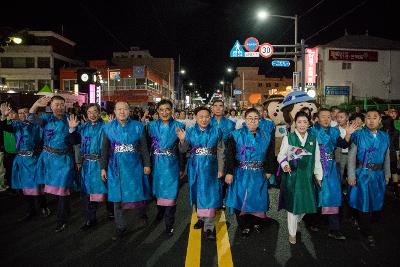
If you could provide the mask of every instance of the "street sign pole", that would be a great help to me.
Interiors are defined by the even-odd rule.
[[[302,91],[304,91],[306,90],[305,85],[305,75],[306,61],[306,57],[305,48],[306,48],[305,44],[305,40],[303,39],[301,39],[301,54],[302,62],[301,79],[301,85]]]

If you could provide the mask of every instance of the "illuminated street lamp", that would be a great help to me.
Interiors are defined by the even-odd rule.
[[[13,43],[17,44],[21,44],[23,40],[21,39],[23,38],[17,37],[12,37],[10,38]]]
[[[230,67],[228,67],[227,70],[228,73],[230,73],[234,70]]]
[[[259,10],[257,13],[257,15],[258,19],[263,20],[264,20],[270,15],[264,10]]]
[[[296,45],[298,42],[298,15],[291,16],[287,16],[271,14],[264,10],[258,10],[257,13],[257,17],[260,21],[264,21],[265,20],[269,17],[274,17],[290,19],[294,20],[295,25],[295,29],[294,44]]]
[[[184,75],[186,72],[184,69],[181,69],[180,72],[180,74]]]

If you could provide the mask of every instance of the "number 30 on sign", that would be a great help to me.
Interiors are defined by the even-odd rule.
[[[271,57],[274,51],[273,46],[271,44],[267,43],[264,43],[259,46],[259,52],[262,57],[267,58]]]

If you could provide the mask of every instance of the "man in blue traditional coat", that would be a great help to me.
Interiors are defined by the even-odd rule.
[[[190,150],[190,154],[188,162],[188,173],[189,181],[190,201],[191,205],[195,205],[197,209],[198,221],[194,226],[195,230],[203,228],[207,239],[215,239],[215,230],[214,219],[216,209],[222,207],[222,183],[221,179],[224,173],[224,150],[223,133],[219,128],[210,126],[211,111],[205,107],[199,107],[195,110],[196,120],[196,125],[188,129],[186,133],[182,128],[177,130],[178,137],[180,141],[179,150],[183,152]]]
[[[178,194],[180,173],[178,144],[177,129],[184,129],[183,123],[177,121],[172,118],[173,105],[170,100],[164,99],[157,104],[157,111],[159,115],[159,119],[148,124],[148,134],[151,140],[152,168],[152,186],[153,194],[157,200],[157,210],[158,208],[157,220],[165,219],[166,232],[169,236],[173,236],[173,227],[175,219],[176,206],[176,202]]]
[[[340,232],[339,209],[342,204],[341,181],[334,154],[336,147],[345,148],[349,147],[351,134],[356,130],[356,124],[350,125],[346,128],[346,134],[344,138],[341,137],[338,128],[330,126],[331,120],[331,111],[322,107],[318,112],[318,122],[310,129],[310,133],[316,137],[319,145],[321,163],[322,163],[323,171],[322,186],[318,196],[319,204],[318,206],[321,207],[321,213],[328,216],[329,226],[329,237],[338,240],[344,240],[347,238]]]
[[[104,135],[102,144],[101,165],[101,176],[105,182],[107,179],[108,193],[108,200],[114,203],[114,212],[116,228],[116,235],[112,237],[114,241],[121,238],[127,233],[127,225],[123,215],[123,209],[137,208],[142,215],[142,218],[146,219],[145,209],[147,200],[151,199],[151,194],[148,176],[151,172],[150,163],[150,156],[148,151],[145,130],[143,124],[129,118],[130,111],[128,103],[124,102],[116,102],[114,111],[116,118],[104,126]]]
[[[213,116],[212,117],[210,121],[210,125],[218,128],[222,130],[223,136],[224,141],[226,141],[230,133],[235,130],[235,123],[224,116],[224,103],[223,101],[219,99],[214,101],[211,108]]]
[[[235,130],[235,123],[229,119],[227,119],[224,115],[224,102],[220,99],[213,101],[212,108],[211,106],[213,116],[212,117],[210,121],[210,125],[217,128],[221,129],[221,130],[223,134],[223,139],[226,144],[229,135]],[[226,195],[227,185],[224,180],[224,177],[223,180],[223,202],[226,202],[224,200]],[[223,203],[223,208],[225,208],[225,204]]]
[[[389,148],[390,142],[388,134],[378,129],[382,118],[377,110],[369,110],[366,115],[365,122],[367,126],[355,132],[351,138],[352,142],[348,157],[348,182],[351,187],[349,194],[349,206],[359,211],[358,218],[358,222],[361,232],[367,239],[368,244],[375,247],[375,240],[371,231],[371,213],[382,210],[386,186],[386,181],[388,181],[391,175],[390,166],[390,155]]]
[[[69,132],[67,117],[65,113],[65,99],[58,94],[50,98],[46,96],[39,99],[33,104],[29,111],[28,120],[41,126],[43,130],[43,139],[44,145],[43,150],[39,157],[36,168],[35,175],[36,183],[45,185],[44,192],[58,196],[57,219],[57,223],[56,232],[62,232],[66,227],[66,223],[69,210],[70,187],[72,186],[74,175],[74,162],[71,145],[68,138]],[[51,113],[42,113],[38,118],[35,114],[40,107],[46,107],[50,101]]]
[[[97,219],[96,214],[98,203],[101,202],[107,201],[107,189],[106,184],[101,178],[100,160],[101,156],[101,147],[103,139],[103,129],[104,123],[100,116],[100,106],[92,103],[87,106],[87,122],[80,125],[77,116],[73,115],[68,119],[70,131],[70,138],[72,145],[80,144],[80,149],[77,162],[77,168],[81,173],[81,192],[83,196],[83,200],[85,209],[86,219],[84,224],[81,228],[81,230],[85,231],[93,227],[97,224]],[[109,215],[113,215],[113,205],[108,205],[112,203],[107,202],[107,208]]]
[[[228,187],[227,206],[235,211],[237,220],[243,237],[249,236],[251,231],[262,232],[262,220],[266,218],[266,212],[269,208],[268,180],[276,168],[274,140],[274,136],[258,127],[261,115],[256,108],[251,108],[246,111],[245,118],[245,123],[242,128],[234,131],[228,138],[226,150],[226,170],[227,174],[225,180],[230,186]]]
[[[30,219],[39,212],[41,216],[46,217],[50,215],[50,210],[48,209],[46,199],[43,193],[41,186],[36,183],[34,176],[40,145],[40,127],[27,121],[27,117],[29,108],[18,108],[18,114],[19,120],[14,120],[8,125],[5,119],[11,111],[10,107],[7,103],[3,103],[0,107],[2,117],[0,126],[2,130],[14,133],[16,140],[16,148],[17,154],[13,163],[12,180],[11,185],[13,189],[21,190],[29,205],[27,213],[18,221],[25,221]]]

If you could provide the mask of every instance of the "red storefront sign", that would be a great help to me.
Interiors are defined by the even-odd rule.
[[[307,48],[306,51],[306,60],[305,73],[306,85],[315,85],[316,83],[316,65],[318,61],[318,52],[317,48]]]
[[[378,52],[376,51],[366,51],[346,50],[329,50],[329,60],[336,60],[357,61],[378,61]]]

